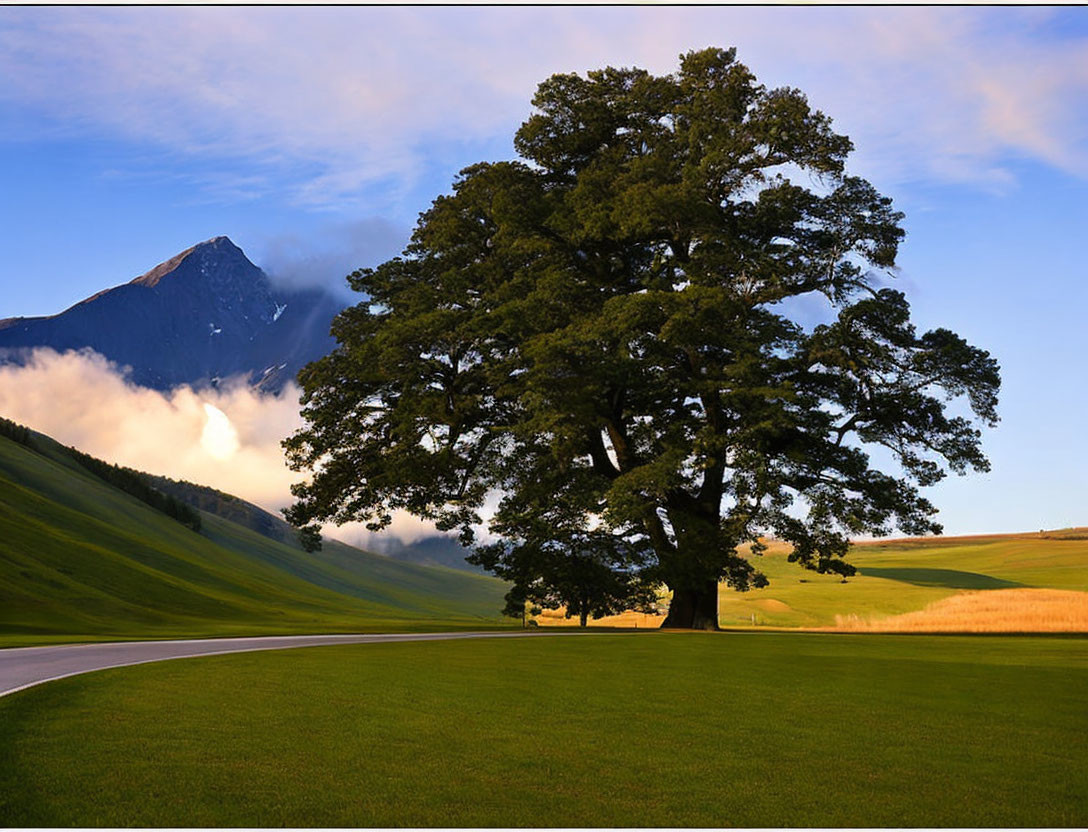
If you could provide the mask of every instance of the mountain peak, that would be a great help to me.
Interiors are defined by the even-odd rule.
[[[195,245],[188,250],[190,252],[206,250],[212,250],[222,253],[239,254],[244,257],[242,250],[228,237],[224,235],[218,235]]]
[[[235,259],[240,259],[252,266],[240,248],[236,245],[227,236],[219,235],[194,245],[160,264],[129,282],[133,284],[151,287],[156,286],[162,279],[171,274],[188,258],[196,253],[212,259],[219,259],[225,256]]]

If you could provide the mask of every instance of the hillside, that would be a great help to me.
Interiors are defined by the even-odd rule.
[[[200,533],[90,473],[68,450],[44,436],[31,433],[31,448],[0,435],[0,645],[92,638],[125,638],[434,629],[499,625],[504,586],[497,580],[460,571],[405,564],[329,540],[320,552],[308,553],[204,510]]]
[[[155,476],[147,476],[156,489],[186,505],[211,513],[263,535],[301,549],[296,530],[280,517],[242,499],[207,486]],[[393,537],[383,539],[374,547],[374,552],[390,559],[425,566],[447,567],[486,576],[486,571],[466,562],[465,557],[470,551],[448,536],[434,535],[406,544]],[[323,544],[325,548],[342,545],[326,537]]]
[[[838,576],[813,574],[786,562],[786,547],[773,544],[758,565],[769,577],[771,586],[741,594],[722,588],[719,605],[722,626],[763,625],[797,627],[831,627],[851,617],[868,620],[913,613],[955,595],[988,590],[1032,589],[1088,592],[1088,529],[1069,529],[1023,534],[871,541],[857,544],[847,559],[858,567],[858,574],[843,582]]]
[[[152,477],[146,479],[167,495],[200,509],[200,533],[93,475],[68,448],[30,431],[31,449],[0,435],[0,645],[74,639],[427,629],[499,625],[504,586],[494,579],[447,568],[417,565],[363,551],[329,539],[318,553],[304,553],[287,523],[251,504],[210,488]],[[860,570],[848,581],[804,571],[787,562],[785,546],[772,544],[759,563],[772,582],[769,587],[740,594],[723,587],[719,604],[722,627],[751,626],[866,629],[872,622],[886,622],[888,629],[918,629],[913,617],[927,610],[959,615],[956,605],[982,590],[988,603],[1025,604],[1088,602],[1088,528],[1022,534],[876,541],[857,544],[849,558]],[[600,624],[657,626],[658,617],[629,616]],[[541,624],[570,623],[546,614]]]

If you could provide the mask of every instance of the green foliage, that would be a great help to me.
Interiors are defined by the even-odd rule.
[[[544,498],[537,504],[522,503],[504,497],[490,529],[503,537],[498,542],[478,546],[468,559],[513,584],[508,607],[520,611],[528,601],[547,609],[565,607],[567,616],[579,616],[584,627],[589,617],[598,618],[631,609],[648,609],[656,605],[656,584],[646,580],[641,569],[652,557],[650,550],[604,528],[592,528],[584,496],[577,494],[578,475],[570,473],[557,476],[545,464],[537,474],[552,478],[551,489],[543,486],[534,493]]]
[[[504,598],[504,605],[502,609],[502,614],[507,617],[519,619],[524,623],[526,615],[526,608],[527,600],[523,589],[515,587],[508,591]]]
[[[993,358],[944,329],[917,334],[904,295],[881,285],[894,267],[903,216],[868,183],[845,172],[851,143],[795,89],[765,89],[729,50],[709,49],[684,55],[677,73],[659,78],[639,69],[605,69],[582,76],[560,74],[542,83],[514,143],[524,161],[469,166],[421,218],[404,256],[351,275],[351,286],[368,297],[333,323],[339,348],[301,373],[306,427],[284,442],[292,467],[315,471],[287,515],[293,523],[360,520],[380,529],[401,508],[472,540],[488,495],[504,495],[492,527],[508,538],[501,564],[557,562],[541,550],[578,552],[569,535],[611,534],[606,551],[638,553],[595,560],[673,589],[669,626],[715,627],[718,582],[743,590],[765,586],[767,577],[737,549],[770,533],[792,545],[791,560],[817,573],[854,574],[844,557],[852,535],[939,532],[934,506],[917,491],[951,471],[986,470],[978,426],[995,424],[999,372]],[[527,513],[542,517],[557,494],[571,509],[553,532],[527,527]],[[873,467],[868,448],[889,450],[902,472],[894,475]],[[797,310],[820,303],[829,320],[806,326]],[[963,400],[972,418],[948,413],[951,399]]]
[[[0,436],[3,436],[27,447],[33,447],[30,429],[5,418],[0,417]]]

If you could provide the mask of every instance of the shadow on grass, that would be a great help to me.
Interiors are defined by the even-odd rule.
[[[858,570],[862,575],[899,581],[919,586],[940,587],[959,589],[995,589],[1025,587],[1022,583],[1006,580],[983,574],[956,570],[925,568],[888,568],[862,567]]]

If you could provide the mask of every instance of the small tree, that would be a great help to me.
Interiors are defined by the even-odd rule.
[[[501,613],[507,617],[520,619],[522,623],[523,629],[526,625],[526,612],[527,600],[523,590],[515,585],[504,597],[505,604]]]
[[[297,538],[304,551],[312,553],[322,549],[322,537],[320,529],[317,525],[309,525],[297,529]]]
[[[532,543],[526,541],[518,544],[499,543],[479,547],[467,560],[483,566],[498,576],[514,583],[514,596],[548,609],[566,608],[566,617],[579,616],[581,626],[586,627],[589,617],[598,618],[631,609],[643,610],[653,606],[656,599],[655,587],[644,580],[639,573],[618,569],[613,547],[616,541],[606,535],[591,535],[570,544],[579,547],[572,550],[554,540]]]
[[[537,622],[528,620],[528,616],[536,616],[541,613],[542,609],[530,603],[526,594],[522,588],[515,585],[504,597],[505,604],[502,613],[505,617],[517,618],[521,619],[523,629],[528,627],[531,622],[535,627]]]
[[[546,609],[565,607],[567,616],[577,615],[583,628],[590,617],[597,618],[631,609],[647,609],[656,599],[655,586],[642,569],[652,557],[652,551],[637,533],[609,528],[591,513],[594,478],[590,471],[555,471],[546,452],[538,448],[535,475],[520,480],[522,487],[508,491],[488,525],[502,540],[489,545],[478,545],[468,560],[513,583],[519,596],[539,604]]]

